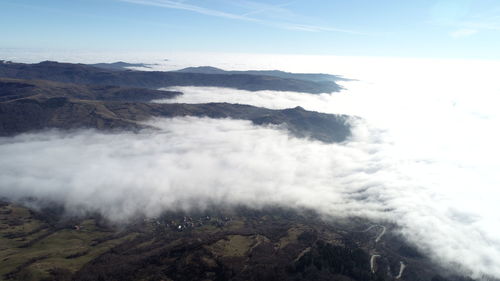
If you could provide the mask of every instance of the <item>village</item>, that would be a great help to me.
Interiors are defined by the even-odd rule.
[[[182,217],[164,215],[162,216],[143,220],[147,223],[151,225],[156,233],[162,233],[172,231],[180,232],[189,231],[193,229],[202,227],[207,225],[219,228],[222,228],[230,224],[232,220],[231,217],[220,215],[216,216],[206,215],[193,218],[192,216],[182,216]]]

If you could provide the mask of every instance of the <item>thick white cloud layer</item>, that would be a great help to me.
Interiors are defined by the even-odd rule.
[[[150,124],[159,127],[159,131],[147,130],[137,133],[104,134],[93,131],[66,133],[54,131],[0,139],[0,179],[0,195],[14,199],[29,196],[60,202],[73,212],[98,211],[112,219],[123,220],[140,213],[153,216],[164,210],[203,208],[208,204],[243,205],[252,207],[279,206],[312,208],[325,215],[338,216],[360,216],[397,223],[408,239],[436,258],[449,264],[456,263],[477,274],[484,273],[500,276],[500,232],[493,223],[499,218],[497,213],[482,212],[474,202],[478,197],[470,196],[472,192],[461,194],[463,184],[448,186],[432,177],[433,169],[441,167],[424,162],[410,162],[393,154],[392,145],[383,141],[383,137],[363,124],[357,126],[352,140],[344,144],[330,144],[289,137],[286,132],[275,128],[257,127],[246,121],[181,118],[153,120]]]
[[[267,90],[259,91],[250,91],[227,88],[211,87],[200,87],[188,86],[186,87],[174,87],[162,88],[162,90],[180,91],[184,94],[171,99],[162,99],[152,101],[158,103],[189,103],[191,104],[213,102],[226,102],[242,104],[246,104],[274,109],[292,108],[298,106],[300,106],[322,112],[335,112],[331,105],[338,98],[333,95],[327,93],[314,95],[296,92],[278,91],[271,91]]]
[[[13,198],[32,196],[55,200],[66,203],[70,210],[81,207],[87,210],[99,210],[113,219],[125,219],[139,212],[155,215],[164,210],[183,208],[202,208],[209,203],[244,204],[252,206],[263,206],[271,204],[290,206],[314,207],[326,203],[322,208],[329,209],[332,214],[342,212],[350,202],[340,196],[347,191],[330,192],[332,181],[340,181],[344,172],[333,168],[344,161],[351,162],[349,157],[366,157],[362,155],[341,153],[341,157],[320,157],[326,154],[338,154],[335,150],[352,150],[349,146],[329,145],[289,137],[286,132],[275,128],[256,127],[247,121],[183,118],[179,119],[158,119],[149,124],[162,130],[145,130],[138,134],[130,133],[106,134],[90,131],[67,133],[53,131],[40,134],[26,134],[11,138],[0,138],[0,151],[3,156],[0,163],[3,168],[0,174],[1,179],[0,194]],[[328,197],[327,202],[317,201],[322,198]]]

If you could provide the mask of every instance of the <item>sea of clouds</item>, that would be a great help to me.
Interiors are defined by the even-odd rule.
[[[355,115],[364,118],[353,124],[353,136],[345,143],[327,144],[311,140],[294,138],[278,127],[259,127],[246,121],[193,118],[155,119],[147,122],[160,130],[145,130],[138,133],[101,133],[90,130],[75,132],[50,131],[0,139],[0,195],[15,199],[31,196],[59,201],[75,212],[98,211],[115,220],[124,220],[141,212],[153,217],[163,210],[202,208],[211,204],[242,205],[257,207],[272,205],[314,209],[323,214],[337,216],[362,216],[370,219],[394,222],[408,239],[436,260],[477,277],[484,274],[500,278],[500,210],[498,206],[500,175],[499,147],[500,137],[497,130],[500,126],[497,110],[500,88],[495,79],[499,62],[320,57],[252,56],[248,55],[184,56],[158,61],[155,67],[161,69],[198,65],[211,65],[228,69],[281,69],[298,72],[326,72],[360,80],[341,83],[347,89],[339,93],[315,95],[302,93],[266,91],[252,92],[231,89],[198,87],[176,87],[185,94],[173,100],[156,102],[233,102],[273,108],[303,107],[308,110]],[[155,62],[149,56],[142,61]]]

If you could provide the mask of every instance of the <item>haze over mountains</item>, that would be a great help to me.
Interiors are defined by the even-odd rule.
[[[193,73],[216,74],[240,74],[263,75],[270,76],[288,79],[294,79],[310,81],[317,82],[323,82],[348,81],[350,80],[337,75],[326,74],[310,73],[293,73],[276,70],[268,70],[270,71],[262,70],[233,71],[228,71],[218,68],[207,66],[200,67],[190,67],[179,70],[177,72]]]
[[[216,67],[206,66],[200,66],[198,67],[187,67],[176,71],[178,72],[189,73],[216,74],[239,74],[262,75],[290,79],[306,80],[315,82],[342,81],[349,81],[351,80],[338,75],[315,73],[294,73],[276,70],[262,70],[230,71],[221,69]],[[137,68],[150,69],[158,64],[151,65],[143,63],[128,63],[120,61],[119,62],[109,63],[102,63],[92,64],[90,65],[95,67],[113,70],[133,70]]]
[[[339,91],[340,87],[333,81],[317,81],[282,78],[274,76],[249,74],[236,74],[232,75],[224,74],[214,74],[183,72],[155,72],[133,71],[117,71],[88,65],[78,64],[61,63],[46,61],[36,64],[31,64],[9,63],[4,62],[0,63],[0,77],[16,78],[21,79],[39,79],[70,83],[123,86],[130,87],[158,88],[172,86],[204,86],[227,87],[254,91],[261,90],[294,91],[313,93],[327,93]]]

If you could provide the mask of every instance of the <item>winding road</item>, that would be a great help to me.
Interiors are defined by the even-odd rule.
[[[367,232],[374,228],[379,227],[381,228],[381,232],[379,233],[375,239],[375,242],[378,243],[384,235],[386,232],[386,227],[382,225],[371,225],[371,226],[364,230],[359,232]]]
[[[386,232],[386,227],[381,225],[379,225],[382,229],[382,230],[376,238],[375,241],[377,244]]]
[[[395,279],[399,279],[401,278],[404,271],[406,267],[406,265],[407,264],[403,263],[403,261],[400,261],[400,268],[399,273],[395,278]]]
[[[374,273],[375,273],[375,264],[376,258],[381,257],[380,255],[374,254],[373,254],[370,259],[370,264],[371,272]]]
[[[379,227],[380,227],[381,230],[375,238],[374,241],[375,243],[379,243],[382,238],[385,234],[387,230],[386,226],[380,225],[372,225],[369,227],[362,232],[367,232],[374,228]],[[373,252],[372,256],[371,254],[370,263],[370,268],[372,273],[374,274],[376,270],[376,259],[382,256],[378,254],[374,251]],[[401,279],[402,276],[407,265],[402,261],[400,261],[400,267],[398,275],[393,278],[397,279]]]

